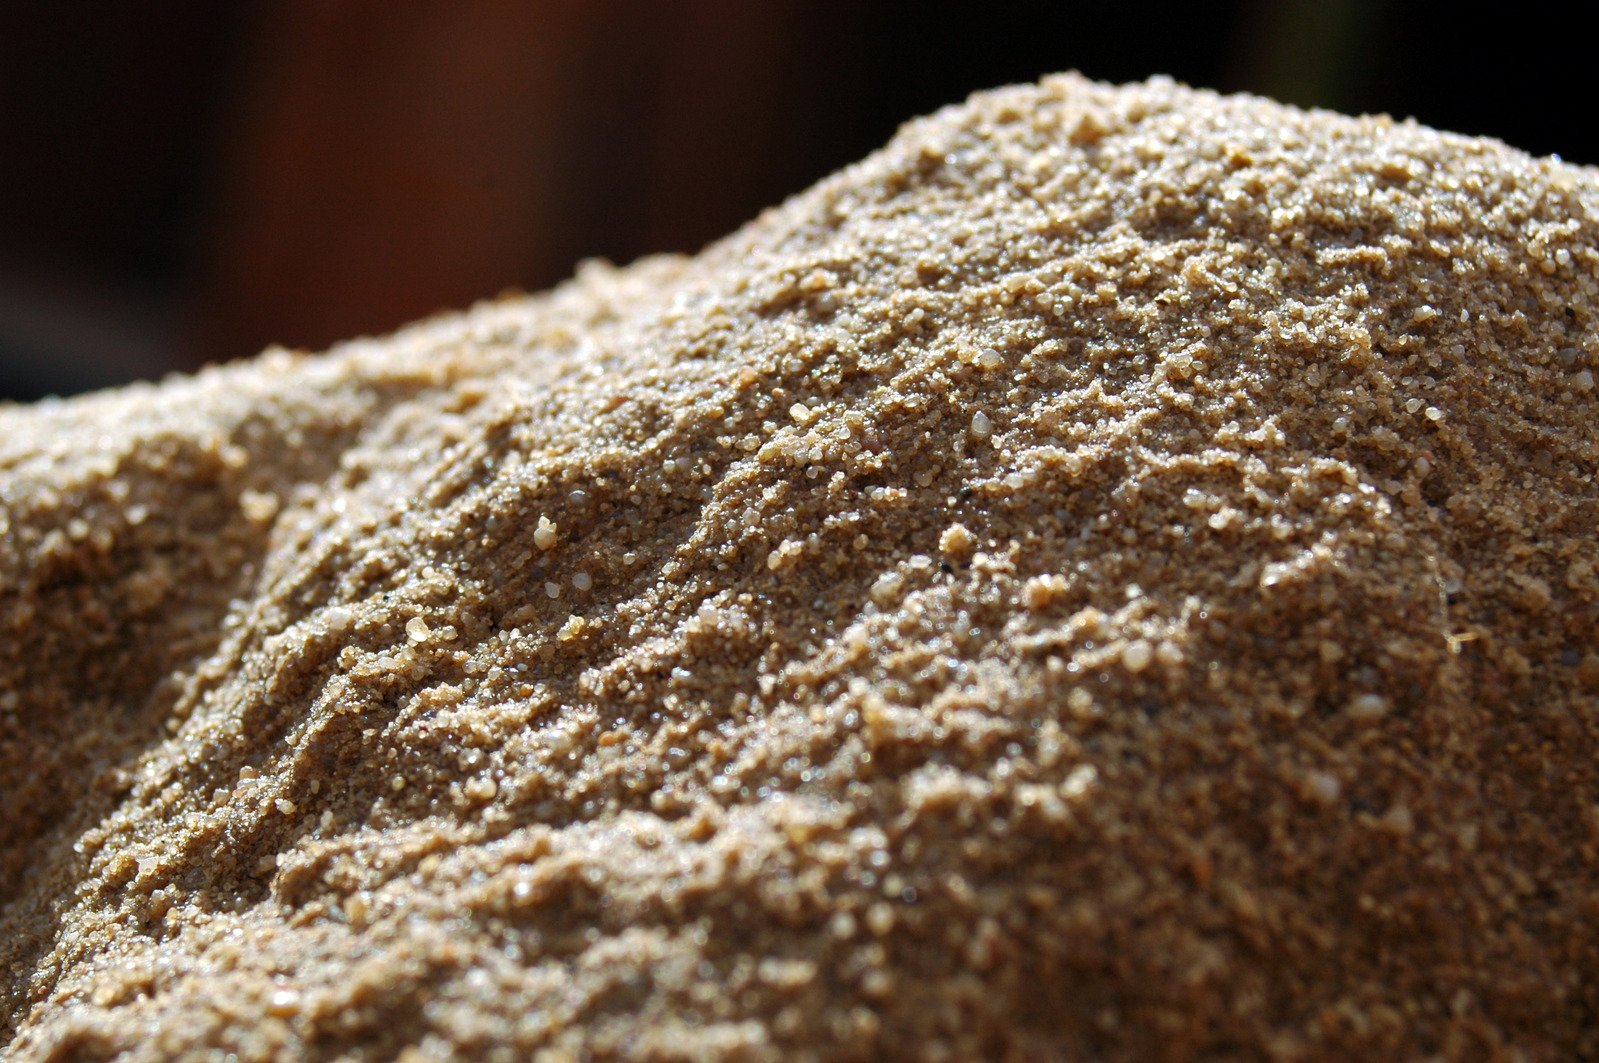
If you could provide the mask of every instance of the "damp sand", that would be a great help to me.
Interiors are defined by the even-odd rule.
[[[694,257],[584,267],[569,284],[310,356],[280,352],[190,378],[0,413],[0,1049],[14,1059],[581,1059],[1566,1059],[1599,1056],[1599,394],[1599,179],[1594,171],[1385,118],[1354,119],[1154,82],[1118,89],[1068,76],[990,93],[905,127],[889,145]]]

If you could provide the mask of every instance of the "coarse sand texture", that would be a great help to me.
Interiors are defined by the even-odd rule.
[[[584,267],[571,283],[310,356],[280,352],[185,379],[0,412],[0,1053],[16,1060],[312,1059],[1577,1060],[1599,1053],[1599,171],[1382,118],[1355,119],[1153,82],[1117,89],[1066,76],[990,93],[907,126],[885,147],[694,257]]]

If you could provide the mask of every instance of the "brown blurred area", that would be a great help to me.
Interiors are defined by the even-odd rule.
[[[240,0],[227,4],[177,0],[83,6],[0,2],[0,399],[68,393],[247,355],[271,343],[314,349],[512,289],[537,290],[559,280],[588,255],[623,261],[657,250],[691,251],[884,141],[900,121],[985,87],[1070,68],[1117,81],[1164,72],[1195,83],[1351,110],[1384,110],[1589,161],[1596,155],[1576,34],[1535,38],[1518,23],[1473,22],[1456,10],[1378,0],[1256,0],[1198,5],[850,3],[839,0],[470,0]]]
[[[404,20],[383,17],[394,5],[371,0],[326,4],[311,0],[274,4],[250,41],[255,76],[239,122],[240,139],[222,183],[226,202],[211,237],[204,299],[218,310],[211,341],[222,350],[245,350],[280,335],[311,347],[493,294],[507,287],[541,288],[565,276],[582,256],[608,252],[628,257],[653,249],[693,249],[764,205],[763,197],[788,191],[778,174],[802,161],[785,151],[802,116],[777,117],[773,102],[803,92],[783,50],[801,5],[720,0],[626,16],[637,4],[582,2],[485,2],[408,8]]]

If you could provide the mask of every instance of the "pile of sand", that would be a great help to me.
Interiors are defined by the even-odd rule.
[[[256,1057],[705,1058],[1573,1058],[1599,1055],[1599,409],[1599,179],[1595,172],[1387,119],[1352,119],[1155,83],[1120,90],[1063,77],[992,93],[908,126],[886,147],[694,258],[586,268],[570,285],[309,357],[278,354],[185,380],[0,413],[0,1044],[15,1059],[155,1059],[212,1049]]]

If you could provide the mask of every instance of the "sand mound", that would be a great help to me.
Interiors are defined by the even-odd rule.
[[[1599,1054],[1599,487],[1599,180],[1592,171],[1387,119],[1351,119],[1154,83],[1119,90],[1068,77],[992,93],[908,126],[886,147],[693,258],[585,268],[568,286],[307,357],[281,354],[155,386],[0,413],[0,1042],[15,1059],[162,1059],[214,1048],[242,1058],[547,1057],[1061,1059],[1589,1057]]]

